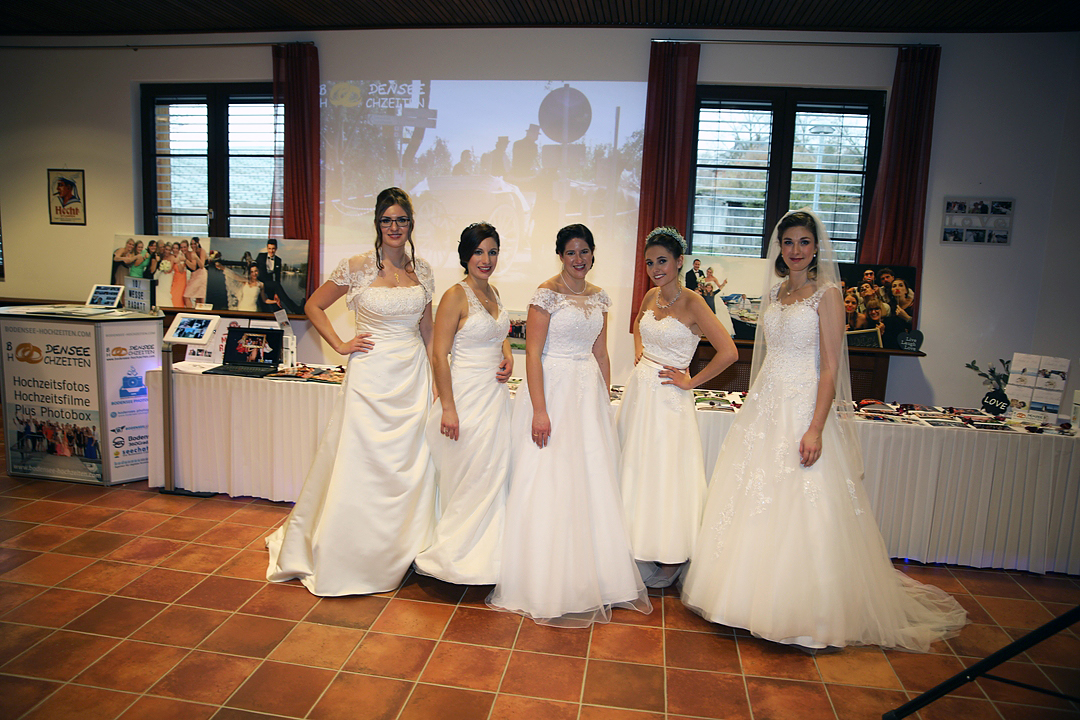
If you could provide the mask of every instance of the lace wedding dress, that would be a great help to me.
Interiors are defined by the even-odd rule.
[[[823,426],[821,459],[808,468],[801,467],[798,446],[814,414],[819,372],[819,304],[824,293],[834,286],[822,284],[812,297],[786,305],[778,301],[778,284],[774,286],[757,332],[764,331],[768,349],[761,370],[721,449],[710,485],[703,521],[683,590],[683,603],[710,621],[748,630],[765,639],[812,648],[865,644],[927,651],[933,641],[955,634],[965,623],[966,612],[945,592],[912,580],[893,567],[863,489],[861,464],[849,460],[860,455],[843,451],[846,443],[858,443],[857,438],[845,436],[834,411]]]
[[[346,375],[301,494],[285,523],[266,540],[270,553],[267,580],[279,582],[297,578],[316,596],[333,596],[381,592],[396,589],[418,553],[430,544],[434,519],[434,470],[424,432],[431,400],[431,369],[417,325],[434,292],[433,276],[427,262],[416,259],[416,272],[420,285],[400,287],[370,287],[377,274],[374,251],[341,263],[328,279],[347,288],[346,301],[355,314],[356,333],[370,332],[375,345],[370,352],[351,354]]]
[[[510,471],[510,432],[511,400],[505,384],[497,381],[496,372],[501,361],[503,345],[509,330],[509,316],[499,300],[497,319],[486,310],[467,283],[462,282],[469,304],[469,315],[454,337],[450,364],[453,396],[459,422],[459,436],[456,441],[441,435],[442,404],[438,399],[430,412],[426,434],[435,464],[439,515],[432,544],[417,556],[415,563],[419,572],[458,584],[494,584],[499,578],[508,476]]]
[[[507,509],[500,580],[487,602],[491,607],[523,614],[540,624],[579,627],[610,620],[612,606],[627,606],[646,613],[652,609],[632,556],[617,483],[618,444],[611,414],[609,392],[591,349],[601,330],[610,301],[604,291],[585,296],[571,296],[540,288],[529,302],[551,314],[542,360],[545,398],[552,436],[543,450],[530,440],[533,412],[527,381],[517,390],[511,423],[513,460]]]
[[[700,437],[695,411],[693,393],[671,385],[663,385],[658,373],[665,366],[688,368],[700,338],[673,315],[658,320],[650,308],[640,317],[639,330],[644,352],[628,381],[617,417],[617,426],[622,446],[620,482],[624,511],[636,560],[676,564],[690,559],[700,522],[707,489]]]

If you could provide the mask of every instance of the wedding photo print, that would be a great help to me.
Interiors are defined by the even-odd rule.
[[[841,263],[839,268],[844,296],[846,326],[849,344],[865,347],[901,348],[898,339],[901,334],[912,330],[917,326],[917,304],[914,291],[916,274],[915,267]]]
[[[122,285],[126,276],[155,279],[156,305],[160,307],[193,308],[198,304],[208,304],[215,310],[230,310],[258,313],[272,313],[284,308],[289,314],[301,314],[306,300],[308,242],[304,240],[130,235],[115,235],[109,284]]]

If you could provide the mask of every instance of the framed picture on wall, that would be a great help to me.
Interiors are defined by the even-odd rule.
[[[50,224],[73,225],[86,225],[84,170],[54,169],[48,169],[48,198],[50,218]]]
[[[984,196],[982,197],[946,197],[944,203],[944,218],[941,243],[947,245],[963,244],[968,245],[1011,245],[1011,233],[1015,204],[1013,199]]]

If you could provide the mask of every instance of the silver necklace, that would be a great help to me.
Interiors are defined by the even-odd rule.
[[[658,309],[666,309],[672,306],[680,297],[683,288],[680,283],[679,289],[673,299],[666,304],[661,305],[660,300],[662,296],[662,292],[658,288],[658,292],[654,302]]]
[[[561,280],[566,288],[572,293],[576,295],[580,295],[584,293],[587,288],[587,281],[584,282],[583,287],[581,291],[575,291],[572,287],[566,280],[564,273],[560,273]]]

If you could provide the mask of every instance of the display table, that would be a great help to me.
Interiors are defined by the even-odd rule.
[[[859,422],[857,426],[864,453],[866,488],[890,555],[925,562],[940,562],[970,566],[1080,574],[1080,439],[1056,436]],[[294,501],[298,496],[339,387],[314,383],[286,382],[176,373],[175,377],[176,483],[185,489]],[[730,412],[698,411],[708,478],[735,415]],[[160,370],[147,374],[151,406],[150,485],[162,486]]]

